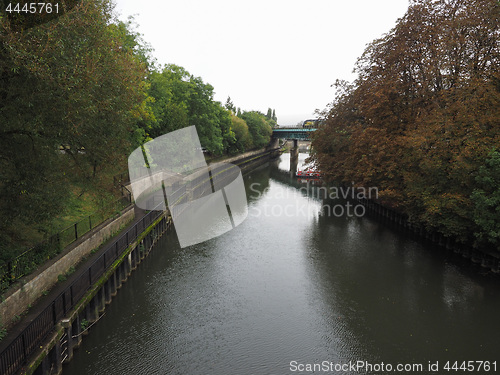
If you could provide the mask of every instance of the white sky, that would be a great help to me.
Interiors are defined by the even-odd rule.
[[[172,63],[182,66],[190,73],[201,78],[214,87],[215,99],[224,103],[229,95],[236,106],[244,110],[258,110],[266,114],[268,107],[275,109],[279,125],[293,125],[300,121],[313,117],[315,109],[323,109],[333,100],[335,91],[331,86],[338,79],[354,80],[352,70],[357,59],[363,52],[367,44],[392,29],[408,8],[408,0],[238,0],[115,0],[117,13],[122,20],[133,14],[139,26],[137,30],[155,50],[153,54],[160,64]]]

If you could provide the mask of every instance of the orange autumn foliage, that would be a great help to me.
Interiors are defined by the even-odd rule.
[[[313,141],[313,158],[329,180],[362,186],[378,186],[381,202],[408,214],[411,221],[427,228],[464,241],[472,240],[476,228],[472,216],[473,204],[470,197],[475,187],[475,176],[491,151],[500,146],[500,4],[497,0],[413,0],[405,15],[389,33],[370,44],[357,62],[356,69],[358,76],[354,83],[336,82],[338,90],[335,100],[323,113],[326,123],[315,133]]]

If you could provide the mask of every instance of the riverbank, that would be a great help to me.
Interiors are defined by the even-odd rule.
[[[431,231],[427,229],[422,225],[417,225],[411,221],[406,213],[397,211],[378,202],[378,189],[373,187],[369,188],[349,186],[340,183],[338,186],[333,186],[323,187],[325,197],[331,196],[330,191],[335,191],[340,190],[344,198],[362,205],[367,213],[372,216],[392,225],[404,233],[413,235],[422,240],[427,241],[441,248],[459,255],[473,263],[478,264],[496,274],[500,274],[500,252],[484,247],[480,248],[471,243],[464,243],[451,236],[445,236],[441,233],[437,231]],[[370,191],[372,189],[376,191],[373,195]]]
[[[119,234],[115,234],[118,229],[122,234],[144,219],[145,213],[141,210],[131,207],[124,209],[124,213],[119,217],[129,221],[125,225],[115,219],[92,232],[87,234],[87,238],[69,248],[59,257],[42,267],[27,284],[33,285],[32,289],[41,290],[40,295],[34,302],[26,305],[26,299],[19,298],[19,306],[8,306],[23,311],[15,325],[11,326],[6,337],[0,343],[0,361],[2,365],[0,373],[4,373],[8,369],[3,367],[7,353],[12,352],[12,348],[16,346],[16,342],[30,342],[34,337],[28,333],[35,327],[35,341],[43,341],[43,334],[36,340],[40,327],[36,322],[40,321],[44,312],[55,306],[54,302],[80,278],[83,273],[91,267],[116,241]],[[37,282],[40,278],[51,279],[55,275],[56,281],[49,290],[38,287]],[[57,263],[64,264],[65,268],[72,269],[71,273],[66,272],[59,273]],[[14,298],[18,294],[29,294],[27,288],[22,288],[13,294]],[[89,241],[95,242],[98,238],[105,241],[94,247],[89,246]],[[115,226],[114,236],[106,232],[110,225]],[[70,301],[65,301],[66,309],[70,307]],[[34,290],[31,290],[31,297],[35,299]],[[1,303],[6,304],[10,300],[6,300]],[[74,263],[67,263],[73,258]],[[83,256],[81,248],[86,252]],[[26,357],[30,354],[28,349]],[[48,272],[44,277],[43,272]],[[72,255],[71,251],[76,251]]]
[[[480,248],[474,248],[472,244],[461,243],[450,237],[445,237],[442,233],[429,231],[422,226],[413,225],[406,215],[384,206],[373,200],[361,198],[355,200],[364,206],[368,211],[372,215],[390,223],[396,226],[405,233],[410,233],[422,239],[430,242],[442,248],[462,256],[463,258],[468,259],[472,262],[497,274],[500,274],[500,253],[492,249]]]
[[[20,320],[26,320],[27,316],[32,314],[33,309],[39,302],[40,298],[51,294],[51,290],[64,283],[87,258],[92,258],[91,255],[110,238],[118,233],[137,217],[131,204],[118,214],[111,217],[79,238],[65,249],[57,256],[41,265],[33,272],[26,276],[15,285],[6,291],[0,304],[0,321],[4,323],[4,327],[10,332],[14,326],[20,325]],[[0,342],[9,341],[9,335]]]

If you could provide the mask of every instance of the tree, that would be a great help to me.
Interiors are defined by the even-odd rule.
[[[476,235],[480,244],[493,245],[498,250],[500,250],[500,152],[496,151],[492,151],[489,156],[484,165],[480,167],[479,172],[476,178],[477,186],[474,190],[471,197],[474,204],[473,216],[474,220],[478,227]]]
[[[153,48],[143,40],[143,36],[135,30],[137,26],[133,17],[130,15],[126,22],[116,21],[109,26],[115,38],[122,40],[122,44],[121,49],[131,54],[137,61],[137,63],[145,67],[148,73],[155,69],[156,61],[152,55]],[[132,115],[135,123],[130,130],[130,136],[131,148],[134,149],[138,147],[148,140],[150,133],[157,122],[153,110],[152,105],[155,99],[149,95],[151,84],[147,79],[141,81],[142,101],[134,107],[132,111]]]
[[[314,159],[329,179],[351,184],[378,186],[382,202],[407,213],[414,223],[467,242],[477,227],[472,217],[473,204],[470,197],[476,183],[475,176],[490,150],[500,143],[500,95],[499,84],[500,58],[500,3],[492,0],[477,0],[466,2],[458,0],[413,0],[405,15],[389,33],[371,43],[357,62],[356,69],[358,77],[353,84],[338,81],[335,101],[323,114],[327,123],[317,130],[313,138]]]
[[[249,111],[241,113],[241,118],[247,123],[248,129],[252,139],[253,146],[257,148],[263,147],[269,144],[272,132],[272,127],[268,122],[266,116],[260,112],[256,111]]]
[[[242,118],[238,117],[231,113],[231,127],[235,135],[236,142],[234,144],[234,149],[231,150],[234,152],[242,152],[249,149],[253,148],[253,143],[251,135],[250,135],[247,123]]]
[[[204,83],[200,77],[193,76],[183,68],[172,63],[164,67],[161,72],[153,71],[150,76],[151,88],[149,93],[154,99],[152,107],[156,122],[153,126],[150,134],[153,138],[190,125],[196,125],[201,144],[215,155],[220,155],[231,147],[235,140],[231,127],[231,121],[229,113],[221,104],[213,99],[213,88],[210,84]]]
[[[3,247],[14,239],[16,223],[36,224],[40,229],[62,210],[68,193],[68,183],[76,181],[80,183],[98,185],[105,170],[114,170],[124,158],[130,146],[127,140],[134,124],[132,110],[144,100],[144,85],[145,67],[132,51],[123,48],[126,44],[123,33],[118,33],[112,23],[111,4],[108,0],[91,0],[86,2],[80,2],[57,19],[28,28],[14,29],[8,18],[0,18],[0,122],[2,126],[0,133],[0,192],[2,199],[0,206],[0,230]]]
[[[232,112],[227,110],[218,102],[214,102],[214,110],[219,121],[219,126],[221,130],[222,137],[223,151],[224,153],[231,152],[234,145],[237,141],[236,135],[232,127]]]
[[[270,128],[275,128],[277,124],[277,119],[275,115],[275,111],[273,109],[269,108],[268,109],[266,117],[267,123],[272,127]]]
[[[229,95],[228,97],[225,104],[225,108],[230,111],[234,113],[236,112],[236,109]]]

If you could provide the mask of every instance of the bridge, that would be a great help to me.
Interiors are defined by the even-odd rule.
[[[317,128],[296,128],[298,127],[293,128],[277,128],[273,129],[272,137],[280,139],[301,140],[310,140],[312,134]]]
[[[294,127],[282,127],[273,129],[271,144],[272,146],[277,147],[279,139],[293,140],[293,145],[290,150],[290,171],[294,176],[297,170],[299,150],[298,144],[299,140],[304,141],[310,141],[312,133],[317,130],[316,128],[306,127],[308,128],[300,127],[302,128]]]

